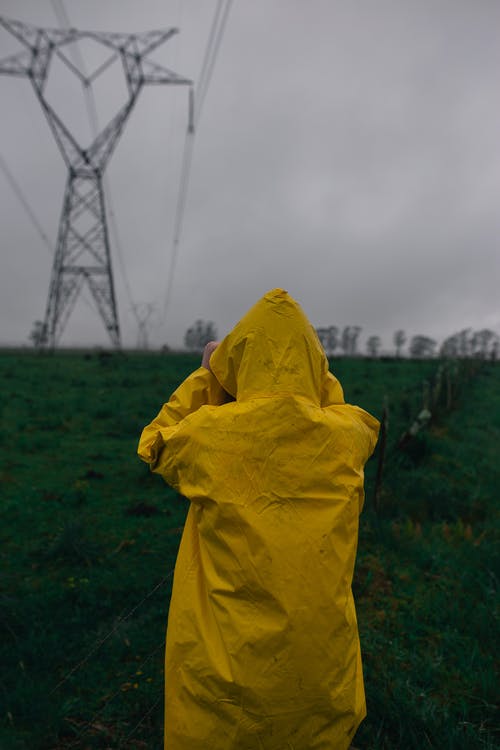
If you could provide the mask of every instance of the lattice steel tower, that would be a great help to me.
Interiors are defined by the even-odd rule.
[[[28,77],[46,116],[68,169],[66,185],[44,321],[44,342],[53,348],[58,342],[84,283],[86,282],[114,346],[120,347],[120,331],[114,287],[103,187],[103,173],[141,90],[144,84],[188,84],[192,82],[149,60],[145,57],[179,30],[174,28],[136,34],[97,32],[38,28],[0,16],[0,25],[25,45],[25,49],[0,61],[0,73]],[[44,92],[53,55],[57,55],[80,80],[84,87],[90,87],[95,79],[117,59],[121,59],[128,91],[128,100],[87,148],[82,148],[46,99]],[[110,50],[110,57],[88,77],[64,55],[64,46],[89,37]]]

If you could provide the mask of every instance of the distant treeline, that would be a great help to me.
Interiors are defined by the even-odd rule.
[[[396,357],[407,356],[414,358],[431,358],[437,356],[443,358],[467,358],[498,359],[500,344],[500,338],[495,332],[489,329],[483,329],[476,331],[469,329],[464,329],[448,337],[439,345],[436,340],[425,335],[415,335],[408,339],[404,330],[400,329],[393,334],[394,349],[393,353]],[[341,329],[334,325],[326,327],[320,327],[315,330],[328,356],[340,353],[346,356],[359,356],[364,354],[374,358],[381,356],[382,341],[379,336],[373,335],[368,338],[365,344],[365,352],[361,352],[358,348],[359,335],[362,330],[360,326],[347,326]]]
[[[360,356],[375,358],[382,356],[408,357],[422,359],[437,357],[441,358],[464,359],[475,358],[496,360],[500,352],[500,338],[496,332],[486,328],[477,331],[467,328],[448,336],[441,344],[433,338],[421,334],[408,337],[405,331],[400,328],[393,333],[393,351],[382,351],[382,338],[372,334],[365,342],[364,352],[359,346],[359,337],[362,330],[361,326],[347,326],[340,328],[334,325],[316,328],[317,335],[327,355]],[[217,338],[217,330],[214,322],[198,319],[185,333],[184,342],[187,349],[191,351],[202,351],[206,343]]]

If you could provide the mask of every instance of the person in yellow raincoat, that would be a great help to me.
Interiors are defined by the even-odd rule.
[[[191,374],[178,388],[153,422],[141,434],[138,455],[191,503],[177,557],[167,629],[165,680],[165,750],[346,750],[366,712],[357,622],[351,587],[358,535],[358,519],[363,503],[363,467],[375,447],[379,422],[360,407],[345,404],[341,385],[328,370],[328,362],[312,326],[297,303],[282,289],[268,292],[219,344],[206,364]]]

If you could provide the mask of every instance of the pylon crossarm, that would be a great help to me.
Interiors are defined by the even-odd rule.
[[[59,47],[79,39],[82,34],[76,29],[72,28],[70,29],[43,29],[41,30],[49,43],[52,47]]]
[[[134,54],[138,55],[142,57],[151,53],[155,49],[174,35],[178,33],[178,29],[173,27],[169,29],[148,32],[138,35],[133,35],[131,38],[132,45],[134,48]]]
[[[193,81],[182,77],[165,67],[143,58],[137,67],[138,72],[142,81],[147,84],[169,84],[190,85]]]
[[[79,33],[99,42],[120,53],[128,52],[132,52],[132,54],[142,56],[149,53],[178,32],[178,28],[170,28],[170,29],[146,32],[142,34],[129,34],[109,32],[98,32],[88,31]]]
[[[10,74],[27,75],[31,78],[35,87],[40,93],[45,85],[48,71],[48,67],[52,53],[60,46],[78,38],[78,32],[74,30],[39,29],[20,22],[11,20],[0,16],[0,24],[28,49],[16,54],[12,55],[0,62],[0,71]]]
[[[0,16],[0,24],[23,44],[33,49],[39,40],[39,34],[41,33],[46,41],[55,47],[72,41],[78,37],[80,33],[77,29],[63,29],[39,28],[4,16]]]
[[[17,38],[20,42],[31,49],[35,46],[35,42],[38,38],[39,33],[39,29],[24,23],[1,16],[0,19],[0,25],[4,27],[7,31]]]
[[[125,33],[105,32],[100,32],[86,31],[84,32],[80,32],[81,36],[85,36],[94,40],[110,48],[119,53],[129,44],[130,40],[134,35]]]
[[[28,76],[30,74],[32,62],[32,53],[24,50],[14,54],[0,60],[0,74]]]

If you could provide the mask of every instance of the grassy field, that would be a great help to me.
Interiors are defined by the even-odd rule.
[[[41,750],[103,748],[161,748],[163,645],[172,574],[187,504],[135,457],[136,445],[142,429],[181,380],[198,365],[198,359],[187,355],[76,353],[40,356],[27,352],[1,352],[2,419],[0,480],[2,494],[0,620],[0,749],[5,750]],[[494,722],[495,669],[498,647],[498,511],[500,415],[500,364],[484,363],[455,396],[452,411],[440,415],[403,450],[397,448],[398,439],[422,407],[422,381],[431,377],[438,363],[427,361],[375,361],[359,359],[334,362],[333,368],[345,388],[346,398],[380,417],[385,398],[389,406],[389,440],[377,514],[373,506],[373,491],[377,454],[367,465],[366,494],[354,587],[363,652],[368,714],[353,743],[361,750],[463,750],[499,748]]]

